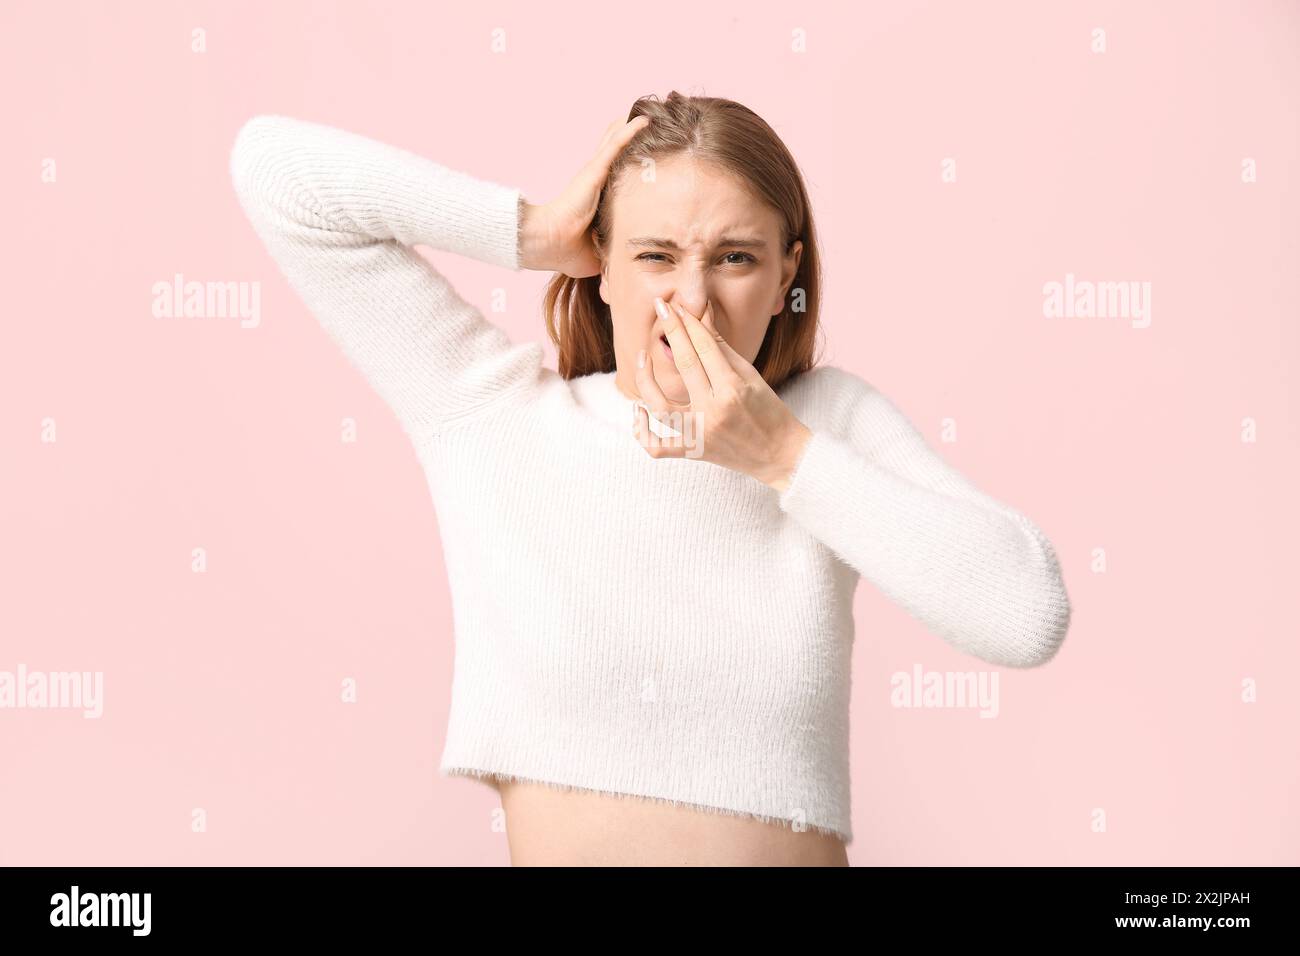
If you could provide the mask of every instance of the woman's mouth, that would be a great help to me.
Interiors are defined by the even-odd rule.
[[[664,351],[668,358],[672,359],[672,351],[665,336],[661,334],[660,341]]]

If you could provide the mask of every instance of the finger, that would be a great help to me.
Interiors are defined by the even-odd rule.
[[[654,433],[649,426],[646,406],[639,402],[633,404],[633,419],[635,436],[642,447],[649,450],[651,437]]]
[[[643,128],[649,121],[649,116],[642,114],[627,120],[615,120],[609,123],[602,134],[598,149],[605,148],[613,137],[631,128]]]
[[[587,197],[596,195],[605,184],[608,177],[610,165],[635,134],[648,125],[648,117],[641,115],[625,124],[614,123],[608,128],[595,153],[583,166],[572,180],[569,188],[580,196]]]
[[[685,383],[693,406],[701,406],[704,399],[712,395],[712,384],[680,315],[674,308],[670,308],[661,298],[655,297],[655,307],[665,327],[665,335],[672,349],[673,360]]]
[[[669,402],[667,397],[659,387],[659,381],[654,374],[654,364],[650,359],[650,348],[659,345],[659,338],[646,342],[646,347],[640,351],[644,362],[637,367],[637,389],[650,412],[661,423],[678,407],[675,402]]]
[[[662,422],[664,417],[672,411],[671,406],[659,386],[654,376],[652,363],[647,348],[640,352],[638,369],[635,378],[641,398],[648,408],[656,414],[656,418]],[[653,343],[648,343],[648,347],[658,344],[656,338]]]
[[[593,178],[598,177],[603,181],[612,162],[636,134],[649,125],[649,117],[643,114],[623,123],[616,121],[608,127],[596,152],[588,164],[589,175]]]
[[[741,377],[731,364],[727,356],[721,349],[717,338],[704,325],[701,320],[675,302],[674,307],[686,331],[705,370],[712,387],[727,385],[733,386],[741,382]],[[711,300],[706,303],[705,314],[711,310]]]
[[[615,128],[609,149],[616,153],[627,145],[637,134],[650,125],[650,116],[642,114],[625,121],[615,124]]]
[[[681,433],[669,428],[669,434],[659,434],[651,423],[649,408],[642,402],[638,402],[636,408],[636,424],[637,440],[652,458],[685,458],[686,453],[685,448],[681,443]]]
[[[661,437],[650,425],[647,407],[642,403],[637,403],[636,408],[636,429],[638,441],[652,457],[658,458],[677,457],[684,457],[684,449],[679,449],[678,444],[674,437]]]
[[[723,335],[716,328],[711,300],[710,299],[704,313],[701,317],[701,322],[714,338],[720,350],[727,358],[732,367],[742,380],[749,381],[762,378],[761,373],[743,356],[732,348]]]
[[[644,403],[636,402],[633,407],[634,433],[639,443],[648,451],[653,447],[653,442],[657,441],[657,436],[649,425],[647,408]]]

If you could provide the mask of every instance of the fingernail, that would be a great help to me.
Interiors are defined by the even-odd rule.
[[[639,369],[644,368],[645,361],[646,355],[646,350],[643,349],[638,351],[638,357],[637,361]]]
[[[667,307],[663,300],[659,297],[655,297],[654,301],[656,310],[661,319],[668,319],[668,312]]]

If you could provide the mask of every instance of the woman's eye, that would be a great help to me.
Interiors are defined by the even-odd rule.
[[[743,265],[758,261],[751,254],[743,252],[732,252],[725,255],[724,258],[728,258],[734,256],[739,256],[743,258],[739,262],[733,261],[726,264],[731,265]],[[655,253],[642,253],[637,258],[638,261],[663,261],[663,254]]]

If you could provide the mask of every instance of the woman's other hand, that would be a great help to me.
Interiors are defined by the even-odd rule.
[[[525,203],[520,226],[520,265],[526,269],[560,272],[576,279],[599,274],[601,265],[590,236],[590,228],[610,165],[632,138],[649,124],[649,117],[642,115],[625,122],[616,121],[607,128],[597,150],[559,196],[545,204]]]

